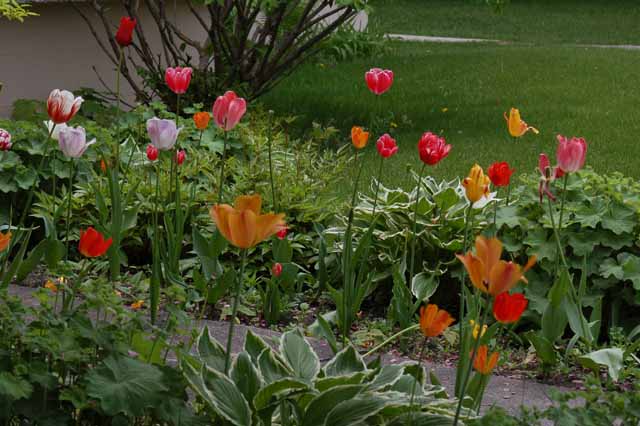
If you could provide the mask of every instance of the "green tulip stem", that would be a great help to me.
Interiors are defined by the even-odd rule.
[[[240,295],[242,287],[247,254],[248,249],[241,249],[241,264],[234,291],[234,301],[232,307],[232,311],[231,320],[229,324],[225,358],[225,374],[229,374],[231,364],[232,348],[234,330],[239,304]]]
[[[414,277],[415,258],[415,254],[417,235],[417,220],[420,197],[421,188],[424,174],[426,167],[426,163],[423,163],[420,171],[416,196],[413,219],[412,230],[411,253],[410,259],[409,280],[409,286],[410,288]]]
[[[465,395],[471,372],[473,368],[474,361],[478,351],[482,337],[482,331],[484,326],[487,322],[487,318],[491,303],[491,298],[488,294],[482,318],[479,324],[478,335],[474,340],[474,347],[467,367],[465,372],[463,381],[461,386],[461,390],[454,419],[453,426],[457,426],[462,407],[462,405]],[[472,337],[473,335],[473,329],[472,332]]]
[[[415,396],[416,386],[419,381],[419,376],[421,375],[423,358],[427,343],[429,337],[425,336],[422,344],[421,349],[418,360],[417,367],[417,372],[418,376],[413,383],[412,388],[410,400],[409,410],[411,414],[410,415],[410,420],[409,425],[413,425],[414,421],[413,408],[414,400]]]
[[[226,160],[227,153],[228,135],[228,131],[223,129],[224,133],[224,137],[222,157],[221,162],[219,184],[219,188],[217,204],[221,204],[223,197],[223,192],[224,176]]]
[[[66,247],[66,251],[65,260],[68,261],[70,248],[69,244],[70,238],[70,231],[72,204],[73,185],[74,171],[74,161],[71,157],[69,165],[69,178],[68,197],[67,195],[68,202],[67,207],[66,226],[65,241]]]

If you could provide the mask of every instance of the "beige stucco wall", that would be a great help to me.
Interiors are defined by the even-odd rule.
[[[0,81],[5,85],[0,94],[0,117],[7,117],[11,112],[11,108],[14,101],[21,98],[46,100],[50,91],[57,88],[71,90],[83,87],[89,87],[104,90],[93,67],[110,88],[115,88],[115,68],[98,45],[85,22],[72,6],[64,3],[51,2],[43,4],[33,3],[33,11],[40,15],[31,17],[20,23],[0,18]],[[206,40],[206,34],[184,3],[174,0],[175,7],[169,6],[170,18],[175,20],[181,30],[195,40]],[[143,14],[140,19],[149,42],[160,52],[159,36],[155,22],[151,17]],[[119,23],[120,17],[125,13],[114,3],[110,12],[114,29]],[[367,26],[367,15],[362,11],[353,22],[355,29],[362,30]],[[129,103],[133,101],[131,90],[123,78],[123,92]],[[95,19],[98,34],[103,35],[102,25]],[[89,16],[93,16],[93,12],[86,6],[79,6],[84,8]],[[172,66],[185,64],[166,64]],[[192,56],[197,57],[194,51]]]
[[[31,17],[20,23],[0,18],[0,81],[4,86],[0,94],[0,116],[5,117],[10,114],[12,103],[17,99],[24,98],[45,100],[52,89],[58,88],[71,90],[81,87],[103,88],[92,68],[94,66],[105,82],[111,87],[115,87],[115,69],[96,42],[84,21],[70,5],[61,3],[34,4],[33,10],[40,16]],[[176,18],[180,27],[194,38],[202,41],[205,37],[204,31],[191,15],[187,8],[176,6]],[[158,36],[154,22],[151,17],[143,15],[141,19],[148,37],[157,44]],[[119,24],[120,17],[123,13],[114,5],[111,15],[114,28]],[[131,101],[131,91],[123,78],[123,90]]]

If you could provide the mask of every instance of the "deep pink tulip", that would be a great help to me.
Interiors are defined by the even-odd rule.
[[[9,132],[5,130],[0,128],[0,151],[6,151],[10,150],[12,146],[11,139],[12,138],[10,133]]]
[[[233,91],[227,91],[224,95],[217,98],[213,106],[213,116],[217,126],[226,131],[233,129],[239,122],[245,113],[246,111],[246,101],[242,98],[238,97]]]
[[[561,135],[557,135],[558,142],[559,142],[556,155],[557,157],[558,166],[563,172],[568,173],[576,172],[583,167],[586,159],[587,147],[586,141],[582,138],[573,137],[569,139]]]
[[[377,140],[376,147],[380,155],[384,158],[388,158],[394,155],[398,151],[398,147],[395,140],[388,134],[384,134]]]
[[[192,74],[192,68],[188,67],[180,67],[170,68],[172,67],[166,69],[165,76],[165,81],[170,90],[177,94],[182,94],[186,93],[190,83]]]
[[[418,148],[421,161],[428,165],[434,165],[446,157],[447,157],[451,149],[451,145],[446,143],[445,139],[430,132],[426,132],[422,136],[418,144]]]
[[[148,159],[153,162],[157,160],[158,159],[159,151],[153,144],[149,144],[146,149],[146,154]]]
[[[383,70],[379,68],[374,68],[365,73],[365,80],[368,87],[371,92],[377,95],[381,95],[389,89],[393,83],[394,77],[393,71],[389,70]]]
[[[175,158],[176,162],[178,165],[182,165],[184,163],[186,156],[186,154],[184,150],[180,150],[176,152]]]

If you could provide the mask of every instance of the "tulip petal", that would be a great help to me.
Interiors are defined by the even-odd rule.
[[[229,214],[228,219],[231,236],[230,242],[237,247],[245,249],[255,246],[257,229],[256,220],[256,216],[254,212],[250,210],[244,210],[242,211],[234,211]]]
[[[279,231],[286,226],[284,219],[285,214],[264,214],[266,215],[261,215],[256,218],[256,233],[255,238],[254,245],[270,237],[275,234]]]
[[[261,209],[261,196],[257,194],[253,195],[245,196],[238,196],[234,203],[234,208],[237,210],[249,210],[253,211],[256,215],[260,215]]]
[[[488,293],[493,296],[497,296],[501,293],[511,290],[522,277],[520,265],[514,263],[501,260],[493,266],[490,272],[489,285],[489,289]]]
[[[229,215],[233,212],[233,208],[230,205],[224,204],[220,205],[214,205],[210,211],[210,215],[214,222],[219,232],[224,236],[227,241],[232,242],[232,236],[229,224]]]
[[[456,257],[462,262],[466,269],[469,275],[471,281],[474,286],[483,292],[487,293],[488,289],[483,279],[485,267],[481,260],[470,253],[465,254],[467,255],[462,255],[456,254]]]

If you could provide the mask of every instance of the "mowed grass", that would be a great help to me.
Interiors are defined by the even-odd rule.
[[[512,0],[499,14],[480,0],[372,0],[373,12],[370,22],[373,29],[386,33],[400,33],[420,35],[483,38],[541,44],[558,43],[587,44],[640,44],[640,1],[636,0]]]
[[[427,172],[440,178],[464,177],[475,161],[485,167],[496,161],[508,161],[520,172],[535,172],[539,152],[546,152],[555,158],[556,134],[585,137],[589,144],[587,163],[600,173],[617,171],[640,178],[640,52],[591,48],[478,45],[459,45],[394,42],[390,53],[378,59],[362,58],[329,67],[316,64],[306,64],[262,99],[266,105],[280,114],[300,114],[299,129],[308,129],[313,121],[337,126],[341,131],[341,140],[348,144],[351,125],[368,125],[372,111],[383,111],[385,115],[393,113],[399,126],[394,133],[400,147],[399,154],[386,163],[384,181],[386,185],[408,188],[414,185],[407,172],[407,164],[417,169],[421,166],[415,145],[424,131],[432,131],[444,136],[453,146],[450,156]],[[378,99],[368,91],[363,79],[364,72],[374,66],[393,69],[396,77],[392,89]],[[503,113],[513,106],[520,109],[524,120],[541,130],[539,135],[529,134],[515,141],[507,133]],[[366,150],[365,180],[375,174],[377,157],[374,138]],[[340,186],[339,192],[349,193],[349,184]],[[402,116],[408,117],[409,123],[403,122]]]

